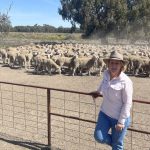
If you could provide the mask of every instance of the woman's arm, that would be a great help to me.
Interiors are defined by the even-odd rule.
[[[121,111],[120,116],[118,120],[118,123],[123,124],[125,123],[125,119],[129,117],[130,116],[130,112],[132,105],[133,91],[133,85],[131,80],[130,80],[126,82],[125,85],[124,89],[122,91],[122,95],[123,105]]]

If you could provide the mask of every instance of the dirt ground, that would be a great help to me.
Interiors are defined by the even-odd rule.
[[[23,69],[11,69],[7,67],[4,67],[0,66],[0,81],[10,82],[15,83],[19,83],[24,84],[41,86],[59,89],[76,90],[74,91],[90,92],[96,90],[102,78],[103,77],[95,76],[76,76],[56,75],[51,75],[53,76],[45,75],[37,75],[27,72]],[[134,92],[133,99],[143,100],[148,101],[150,101],[150,87],[149,89],[150,83],[150,78],[146,77],[147,78],[141,77],[136,77],[130,76],[131,80],[133,81],[134,87]]]
[[[102,77],[94,76],[76,76],[56,75],[51,75],[53,76],[45,75],[34,75],[25,71],[24,69],[11,69],[7,67],[0,66],[0,81],[6,82],[17,83],[25,84],[30,85],[34,85],[47,87],[59,89],[76,90],[74,91],[90,92],[96,90],[96,88],[98,87],[100,80],[101,82]],[[134,77],[130,76],[132,81],[133,81],[134,87],[134,94],[133,99],[148,101],[150,102],[150,88],[149,90],[150,82],[150,78]],[[13,143],[9,143],[9,141],[4,141],[1,136],[0,145],[0,150],[7,150],[18,149],[16,150],[28,149],[27,147],[23,146],[16,145]]]

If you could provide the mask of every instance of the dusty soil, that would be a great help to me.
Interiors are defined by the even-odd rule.
[[[6,82],[17,83],[25,84],[30,85],[34,85],[47,87],[60,89],[75,90],[75,91],[90,92],[94,90],[98,87],[100,80],[101,82],[102,77],[94,76],[76,76],[56,75],[48,76],[50,75],[35,75],[31,73],[27,72],[23,69],[11,69],[7,67],[0,66],[0,81]],[[149,90],[150,82],[150,78],[132,77],[131,75],[131,80],[133,81],[134,87],[134,94],[133,99],[148,101],[150,102],[150,88]],[[28,148],[27,146],[18,146],[22,144],[16,144],[15,142],[11,143],[13,142],[10,143],[9,140],[3,140],[2,136],[0,142],[0,149],[7,150],[18,149],[16,150],[29,149],[32,147]]]
[[[56,75],[51,75],[53,76],[45,75],[37,75],[27,72],[23,69],[11,69],[7,67],[2,67],[1,65],[0,70],[0,81],[25,84],[41,86],[53,88],[62,89],[72,90],[86,92],[90,92],[96,89],[98,86],[102,78],[103,77],[95,76],[76,76]],[[150,88],[149,90],[150,82],[150,78],[146,77],[147,78],[140,77],[136,77],[130,76],[131,80],[133,81],[134,87],[134,92],[133,99],[137,99],[141,100],[150,101]]]

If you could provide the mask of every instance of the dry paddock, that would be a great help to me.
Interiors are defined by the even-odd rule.
[[[46,149],[47,143],[47,95],[47,91],[44,89],[12,85],[5,84],[1,83],[0,86],[0,140],[0,149],[12,150],[32,149],[38,150],[39,149]],[[51,139],[52,149],[79,150],[109,150],[109,147],[96,143],[93,137],[93,132],[95,124],[91,122],[85,122],[84,120],[96,121],[101,102],[101,98],[97,99],[96,103],[93,102],[91,96],[87,95],[67,92],[52,90],[50,95],[51,103],[51,113],[69,116],[74,116],[74,119],[53,115],[51,117]],[[90,76],[73,76],[56,75],[52,76],[42,75],[33,75],[25,72],[25,70],[16,70],[5,67],[0,67],[0,81],[9,82],[41,86],[59,89],[73,90],[75,91],[90,92],[96,89],[102,77]],[[134,103],[133,107],[132,126],[136,129],[150,132],[150,112],[149,105]],[[125,148],[128,150],[150,150],[150,135],[128,131],[125,141]],[[134,84],[134,99],[146,100],[150,102],[150,96],[149,92],[150,78],[145,78],[131,77]],[[76,118],[80,118],[83,120],[76,120]]]

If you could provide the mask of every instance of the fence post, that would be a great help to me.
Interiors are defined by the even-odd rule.
[[[47,125],[48,129],[48,145],[50,148],[51,144],[51,121],[50,108],[50,90],[51,89],[47,88],[47,123],[48,127]]]

